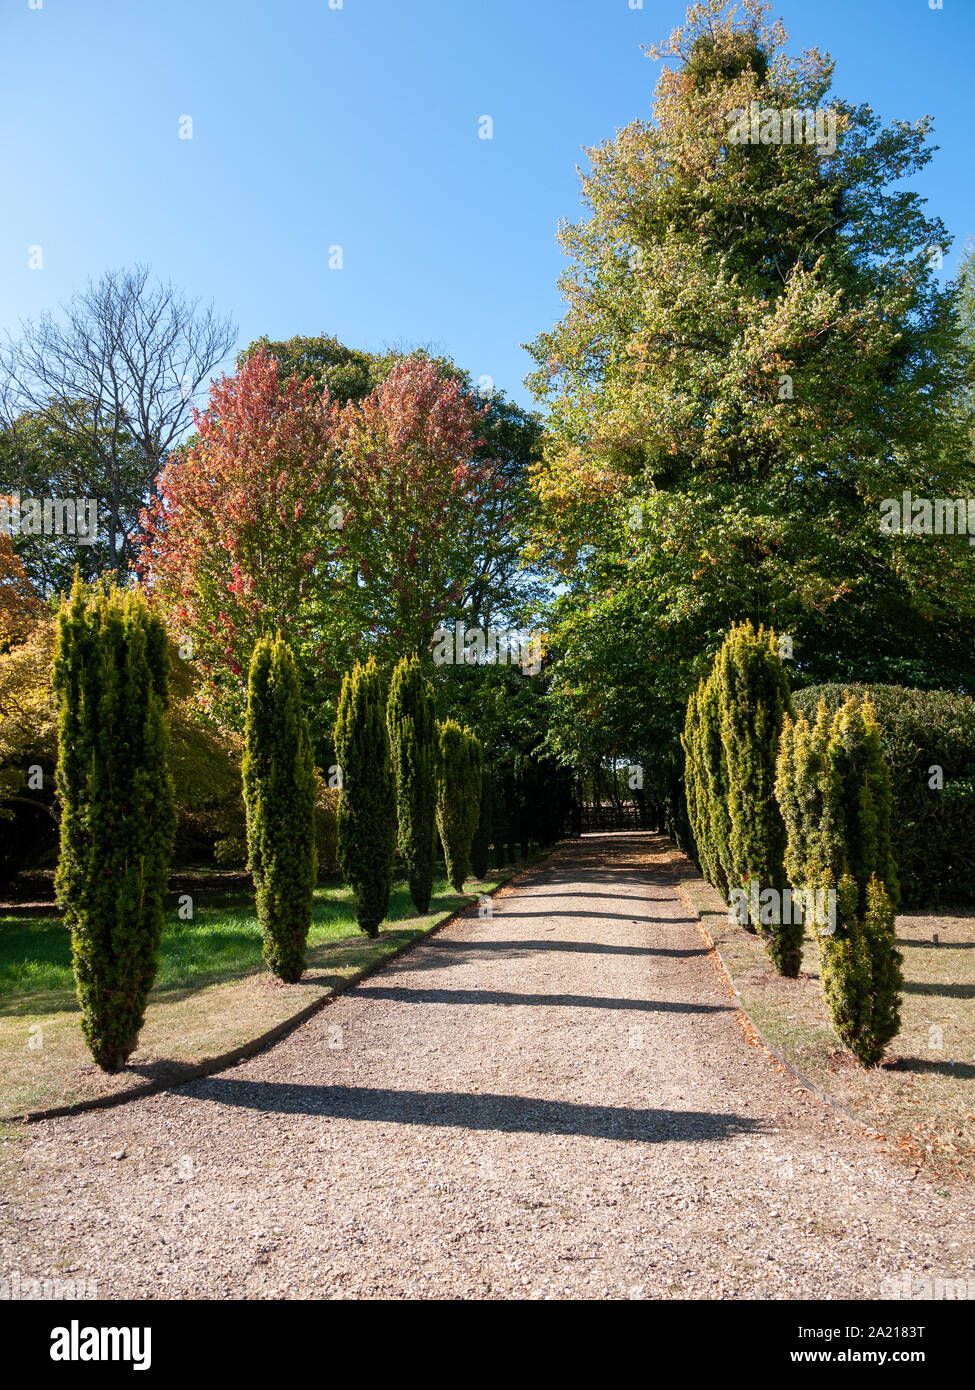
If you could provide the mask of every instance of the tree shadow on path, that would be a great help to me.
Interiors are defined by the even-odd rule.
[[[456,1005],[489,1004],[511,1006],[602,1008],[611,1010],[707,1014],[731,1011],[731,1006],[690,1003],[677,1001],[630,999],[598,996],[552,995],[469,989],[443,989],[385,986],[366,981],[355,992],[361,995],[395,1002]]]
[[[291,1085],[277,1082],[254,1082],[213,1077],[190,1084],[185,1093],[198,1099],[270,1113],[297,1114],[364,1121],[517,1133],[576,1135],[605,1139],[644,1142],[717,1140],[762,1130],[760,1120],[738,1114],[599,1106],[508,1095],[380,1089],[344,1086]]]

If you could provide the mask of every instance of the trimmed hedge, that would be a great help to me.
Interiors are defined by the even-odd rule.
[[[792,695],[795,708],[812,721],[821,698],[833,715],[849,694],[869,694],[880,726],[882,748],[891,773],[893,802],[891,829],[892,852],[898,868],[902,907],[974,904],[975,900],[975,700],[947,691],[925,691],[896,686],[849,684],[832,684],[806,688]],[[943,769],[944,785],[941,791],[930,786],[932,766]]]

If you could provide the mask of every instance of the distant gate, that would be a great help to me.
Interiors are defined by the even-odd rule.
[[[610,804],[581,804],[581,828],[582,832],[621,830],[652,829],[647,807],[634,803],[627,802],[616,805]]]

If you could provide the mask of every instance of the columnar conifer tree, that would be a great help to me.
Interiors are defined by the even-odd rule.
[[[164,921],[163,900],[175,829],[174,795],[167,764],[168,651],[165,630],[140,591],[122,592],[104,585],[87,590],[77,577],[69,599],[63,602],[58,618],[53,682],[58,704],[59,750],[56,783],[61,806],[61,851],[55,885],[70,933],[83,1036],[97,1064],[105,1071],[119,1071],[135,1048],[157,966]]]
[[[786,829],[784,868],[789,883],[799,889],[813,889],[822,885],[836,866],[836,828],[832,823],[836,799],[831,795],[827,761],[827,751],[832,721],[825,702],[821,699],[815,721],[810,725],[802,711],[793,719],[787,715],[783,725],[776,774],[776,796]]]
[[[718,686],[713,673],[707,680],[702,680],[689,701],[683,741],[686,758],[688,809],[701,867],[708,879],[726,897],[729,891],[729,823],[727,769],[721,734],[721,713]]]
[[[892,900],[881,881],[873,875],[866,886],[864,909],[859,909],[860,885],[848,872],[841,877],[837,886],[837,928],[834,934],[820,934],[820,962],[823,991],[834,1027],[845,1045],[863,1066],[874,1066],[882,1059],[887,1043],[899,1032],[902,982],[902,954],[896,949],[895,912]]]
[[[870,698],[851,697],[837,712],[832,723],[826,757],[831,804],[827,824],[829,828],[833,879],[837,882],[836,932],[820,934],[820,963],[824,994],[838,1035],[863,1066],[875,1065],[882,1059],[886,1045],[899,1032],[903,957],[896,947],[895,914],[900,890],[889,837],[892,800],[890,773],[883,757],[880,730]]]
[[[470,871],[470,853],[473,836],[479,817],[482,770],[482,750],[479,740],[454,720],[449,719],[438,725],[439,743],[437,821],[445,855],[449,882],[456,892],[461,892]]]
[[[708,842],[715,885],[723,892],[728,893],[732,875],[730,848],[730,820],[728,790],[728,770],[722,735],[722,713],[719,684],[713,671],[711,676],[704,684],[700,699],[701,730],[700,734],[705,786],[709,810],[708,827]]]
[[[342,777],[338,811],[338,855],[343,874],[353,890],[359,927],[370,937],[377,937],[380,924],[388,912],[396,842],[396,791],[386,723],[387,696],[382,674],[373,657],[364,665],[358,663],[344,679],[335,728],[335,746]]]
[[[485,768],[482,775],[479,816],[471,847],[471,872],[476,879],[483,880],[488,874],[493,821],[493,791],[490,773]]]
[[[700,685],[692,691],[688,700],[681,742],[685,754],[684,775],[684,786],[688,817],[700,866],[713,883],[710,867],[705,858],[704,842],[705,836],[704,818],[707,807],[703,788],[701,784],[703,770],[699,756],[698,741],[700,734]]]
[[[791,697],[775,634],[747,623],[734,626],[719,651],[714,674],[721,708],[721,735],[727,772],[729,832],[728,841],[728,874],[730,887],[748,890],[750,925],[762,931],[770,955],[779,973],[795,977],[801,966],[802,922],[782,922],[780,909],[763,907],[756,921],[754,886],[781,894],[786,884],[784,862],[786,831],[775,795],[775,772],[784,718],[792,713]]]
[[[831,718],[823,701],[811,727],[803,716],[785,722],[775,787],[788,833],[785,861],[789,879],[797,888],[821,894],[815,909],[806,913],[818,935],[823,990],[833,1023],[841,1039],[863,1065],[873,1065],[882,1058],[885,1046],[898,1032],[902,975],[894,928],[898,883],[890,842],[891,784],[882,752],[879,727],[870,701],[851,696]],[[828,893],[836,894],[831,919],[826,907]]]
[[[433,689],[416,656],[403,658],[394,670],[387,708],[387,725],[396,784],[398,843],[405,863],[411,896],[419,913],[426,913],[429,909],[433,881],[436,823],[436,763],[438,750]]]
[[[884,759],[879,726],[871,699],[852,696],[842,705],[833,719],[827,751],[827,759],[834,805],[829,821],[831,833],[831,861],[834,874],[845,868],[859,884],[858,909],[866,910],[869,880],[874,876],[881,882],[896,908],[899,898],[899,883],[891,847],[890,822],[892,801],[890,772]]]
[[[302,704],[300,681],[289,645],[279,636],[274,640],[262,637],[255,646],[249,670],[245,749],[242,768],[250,866],[255,886],[257,914],[263,937],[263,958],[269,969],[285,982],[298,982],[304,970],[307,937],[310,928],[317,863],[315,832],[316,783],[308,727]]]

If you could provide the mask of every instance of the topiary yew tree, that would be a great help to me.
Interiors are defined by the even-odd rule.
[[[358,662],[343,682],[334,737],[342,779],[338,811],[338,855],[342,872],[353,890],[359,927],[370,937],[378,936],[379,926],[388,911],[396,843],[396,785],[391,761],[386,719],[387,698],[382,674],[373,657],[364,665]]]
[[[479,815],[471,846],[470,864],[472,873],[475,878],[483,881],[488,874],[493,826],[493,789],[490,774],[485,768],[482,774]]]
[[[435,848],[437,742],[434,693],[417,656],[403,658],[394,669],[387,708],[387,725],[395,779],[399,847],[404,859],[412,900],[421,915],[428,911],[432,892]]]
[[[729,841],[730,827],[728,801],[727,768],[721,734],[721,712],[718,685],[713,675],[702,681],[689,700],[682,741],[685,752],[685,778],[688,812],[702,870],[710,881],[726,897],[729,891]]]
[[[837,886],[837,932],[820,935],[820,964],[823,989],[832,1022],[840,1038],[863,1066],[873,1066],[881,1061],[887,1044],[899,1032],[901,991],[903,983],[901,953],[896,949],[895,907],[882,882],[872,876],[866,887],[864,907],[860,908],[861,886],[848,872],[841,877]]]
[[[299,676],[288,644],[279,636],[274,640],[262,637],[255,647],[249,669],[245,748],[242,770],[250,869],[255,883],[257,913],[263,937],[263,959],[271,971],[285,982],[296,983],[303,974],[317,868],[315,808],[317,787],[307,722],[302,705]]]
[[[831,718],[850,696],[869,697],[879,725],[883,756],[891,777],[891,845],[902,903],[932,907],[975,899],[975,700],[957,692],[910,689],[896,686],[848,684],[807,688],[794,696],[795,708],[811,717],[822,703]]]
[[[83,1036],[98,1066],[109,1073],[121,1069],[136,1046],[156,968],[164,921],[163,901],[175,829],[174,793],[167,765],[168,652],[165,629],[139,590],[124,592],[106,585],[87,589],[77,577],[69,599],[63,601],[58,617],[53,683],[58,709],[58,756],[56,782],[61,808],[61,850],[55,885],[69,929]]]
[[[801,713],[784,725],[776,788],[788,833],[785,865],[792,884],[803,889],[836,894],[831,916],[820,902],[810,919],[818,934],[823,990],[833,1023],[842,1041],[863,1065],[876,1065],[899,1026],[902,957],[896,947],[894,924],[898,885],[890,838],[891,784],[881,745],[880,731],[870,700],[853,695],[833,714],[822,699],[812,727]]]
[[[456,892],[461,892],[470,871],[470,854],[473,835],[479,819],[482,772],[482,750],[479,740],[454,720],[449,719],[438,725],[439,743],[437,821],[446,861],[448,880]]]
[[[728,839],[728,875],[731,888],[775,890],[780,894],[785,887],[784,857],[786,844],[785,826],[775,795],[775,772],[784,718],[793,712],[788,683],[773,632],[744,623],[734,626],[719,651],[714,673],[721,713],[721,736],[727,773]],[[751,925],[762,931],[771,958],[780,974],[795,977],[801,966],[802,922],[782,922],[781,913],[773,911],[771,921],[765,921],[765,910],[757,921],[750,905]]]

